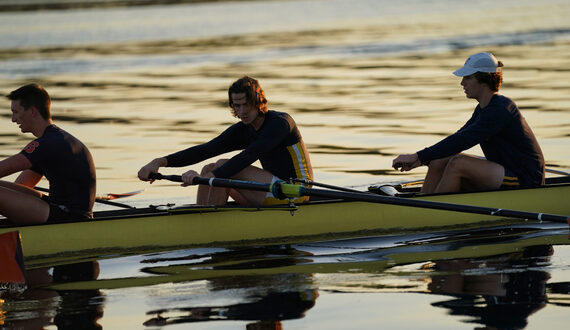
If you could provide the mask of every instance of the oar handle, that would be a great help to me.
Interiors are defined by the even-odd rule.
[[[270,192],[276,197],[280,199],[301,197],[300,189],[303,186],[294,184],[287,184],[279,180],[273,183],[266,183],[220,178],[213,178],[193,177],[193,184],[197,184],[208,185],[212,187],[221,187],[239,189],[243,189],[259,191]],[[182,182],[182,179],[180,175],[163,175],[160,173],[151,173],[148,179],[159,180],[168,180],[176,182]]]
[[[166,180],[174,182],[183,182],[181,175],[164,175],[160,173],[150,173],[149,175],[149,179],[156,180]],[[214,179],[216,178],[210,178],[194,177],[193,180],[193,184],[202,184],[211,185],[209,180]]]
[[[164,175],[160,173],[150,173],[149,175],[149,179],[156,180],[166,180],[174,182],[183,182],[181,175]],[[211,184],[210,183],[211,179],[216,179],[214,178],[210,178],[194,177],[193,180],[193,184],[200,184],[213,185]]]
[[[183,182],[181,176],[182,175],[164,175],[160,173],[150,173],[149,175],[149,179],[156,180],[167,180],[175,182]]]
[[[395,164],[394,163],[393,168],[397,170],[403,167],[404,164],[401,162],[399,162]]]

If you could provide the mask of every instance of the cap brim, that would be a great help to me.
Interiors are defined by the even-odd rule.
[[[453,72],[454,75],[462,77],[468,76],[473,74],[477,72],[477,70],[472,68],[466,67],[465,66]]]

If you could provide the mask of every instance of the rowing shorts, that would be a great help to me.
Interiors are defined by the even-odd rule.
[[[279,199],[274,196],[271,192],[267,192],[263,203],[264,206],[275,205],[284,204],[288,204],[290,201],[294,203],[301,203],[305,202],[309,200],[309,196],[304,196],[298,197],[294,199]],[[280,179],[275,176],[273,176],[271,183],[272,184],[280,180]]]
[[[506,168],[505,167],[505,172],[502,184],[501,183],[501,188],[509,188],[521,186],[518,180],[518,177],[510,170]]]
[[[47,221],[49,223],[55,223],[68,222],[74,220],[87,220],[93,218],[86,212],[76,212],[69,210],[66,206],[62,205],[58,205],[51,202],[48,195],[42,195],[42,200],[48,203],[50,209],[49,214]]]

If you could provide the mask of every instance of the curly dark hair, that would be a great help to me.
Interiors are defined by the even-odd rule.
[[[479,83],[483,83],[488,85],[492,92],[498,92],[502,84],[503,80],[502,69],[501,69],[496,72],[477,72],[473,74],[473,75]],[[500,61],[498,61],[498,67],[501,68],[503,67],[503,63]]]
[[[233,108],[232,94],[237,94],[244,93],[246,97],[246,102],[251,105],[258,109],[260,113],[265,114],[268,110],[267,105],[268,101],[267,100],[264,92],[257,80],[248,76],[243,76],[243,77],[234,82],[229,88],[228,91],[229,105],[231,109],[231,112],[234,117],[238,117],[237,116]]]

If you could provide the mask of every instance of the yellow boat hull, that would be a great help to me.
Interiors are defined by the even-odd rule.
[[[65,257],[105,256],[110,254],[151,251],[200,246],[224,246],[254,244],[273,244],[323,240],[384,234],[502,225],[524,220],[432,209],[365,202],[337,201],[312,202],[291,207],[266,208],[218,207],[206,207],[190,206],[160,211],[155,209],[108,211],[97,214],[101,218],[94,221],[12,227],[0,227],[0,233],[17,230],[20,234],[26,263],[37,263]],[[568,200],[570,184],[539,188],[415,197],[423,200],[564,215],[570,215],[570,204]]]

